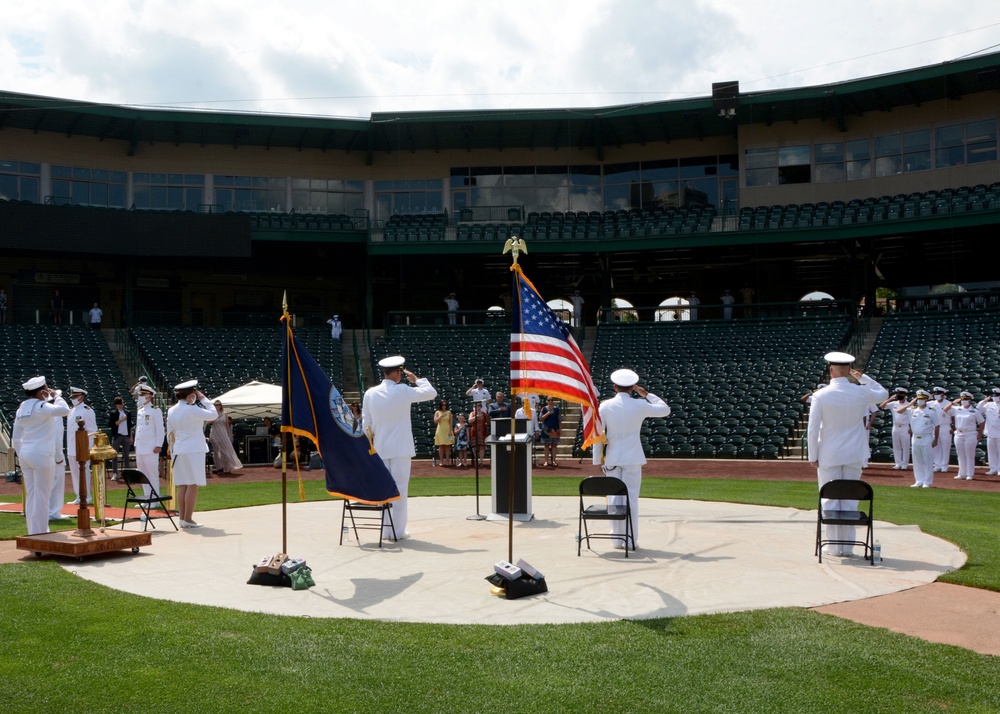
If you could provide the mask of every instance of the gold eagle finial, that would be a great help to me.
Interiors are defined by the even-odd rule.
[[[525,241],[515,236],[513,236],[507,240],[503,249],[503,254],[511,252],[513,260],[513,265],[517,265],[518,261],[518,257],[521,252],[527,254],[527,250]]]

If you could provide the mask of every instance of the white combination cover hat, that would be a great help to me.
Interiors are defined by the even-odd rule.
[[[610,375],[611,380],[616,386],[623,387],[631,387],[637,384],[639,380],[639,377],[637,373],[629,369],[618,369]]]
[[[177,384],[174,388],[175,391],[177,391],[196,388],[198,385],[198,380],[194,379]]]
[[[380,368],[387,369],[401,367],[405,364],[405,357],[397,355],[384,358],[385,359],[380,360],[378,364]]]
[[[80,388],[73,386],[69,386],[71,387],[67,390],[70,395],[74,395],[78,394],[87,395],[88,393],[87,389]]]
[[[32,391],[45,386],[46,382],[46,378],[43,376],[36,376],[22,384],[23,389],[27,391]]]
[[[849,354],[842,352],[830,352],[825,355],[824,359],[831,364],[850,364],[855,361],[855,357]]]

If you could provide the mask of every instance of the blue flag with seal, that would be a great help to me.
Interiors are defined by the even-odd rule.
[[[370,443],[360,424],[360,413],[356,420],[348,404],[323,370],[293,334],[289,319],[283,318],[286,324],[286,335],[282,356],[282,431],[310,439],[315,445],[322,458],[326,474],[326,491],[332,495],[373,504],[379,504],[400,499],[396,484],[381,458],[369,451]]]

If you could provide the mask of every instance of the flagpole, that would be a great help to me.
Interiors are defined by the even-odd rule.
[[[508,563],[513,563],[513,517],[515,490],[516,430],[515,413],[512,408],[510,426],[510,443],[508,485]],[[518,262],[518,256],[521,251],[527,253],[525,242],[515,236],[511,236],[506,243],[502,253],[512,252],[512,264],[510,270],[515,273],[515,282],[520,269]],[[512,309],[516,306],[512,300]],[[513,403],[513,393],[510,399]]]
[[[287,543],[287,460],[288,432],[282,430],[281,451],[282,516],[282,553],[288,554]],[[284,291],[282,301],[283,314],[282,319],[285,323],[285,349],[288,350],[288,336],[291,329],[287,303],[287,291]],[[288,375],[284,375],[284,384],[288,384]],[[290,360],[285,360],[288,364],[287,369],[290,369]],[[288,410],[291,411],[291,403]]]

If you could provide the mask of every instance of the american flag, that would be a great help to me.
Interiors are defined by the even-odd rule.
[[[603,431],[598,410],[598,395],[585,359],[567,327],[546,303],[532,284],[515,264],[513,287],[513,309],[511,335],[511,393],[541,393],[579,404],[583,407],[583,424],[584,448],[602,440]]]

